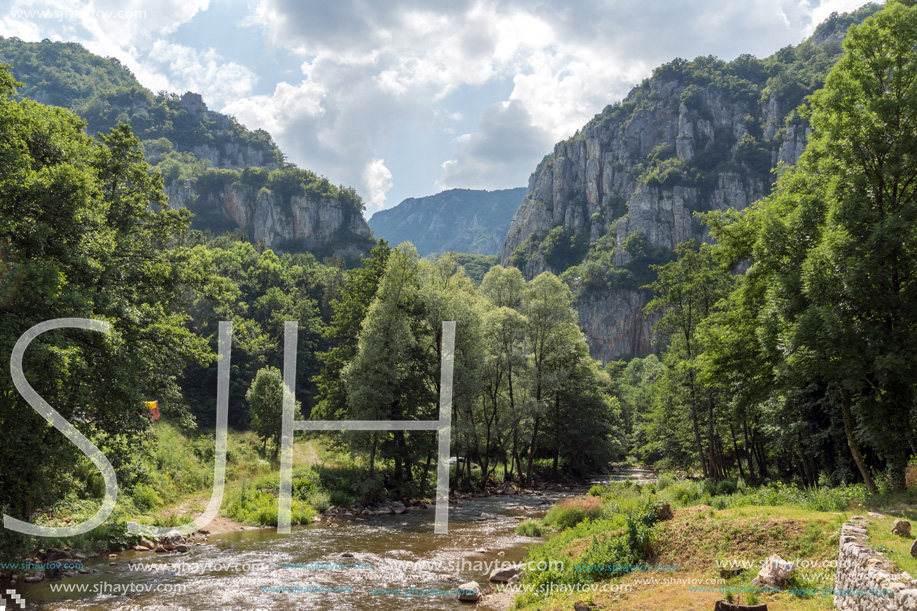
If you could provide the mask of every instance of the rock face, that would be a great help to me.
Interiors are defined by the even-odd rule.
[[[659,314],[645,315],[642,310],[648,299],[642,290],[618,290],[586,293],[577,298],[575,305],[579,316],[579,320],[590,346],[591,356],[605,363],[622,355],[647,355],[653,350],[653,326],[659,318]]]
[[[201,95],[190,91],[180,95],[147,91],[119,61],[95,56],[77,43],[30,42],[0,37],[0,58],[17,66],[16,76],[27,84],[21,95],[69,108],[87,120],[87,133],[106,133],[120,122],[127,123],[140,141],[147,162],[162,173],[170,205],[195,212],[192,227],[215,234],[240,230],[252,241],[264,240],[266,246],[275,250],[310,251],[320,258],[334,253],[343,256],[367,254],[372,247],[371,232],[362,215],[362,203],[352,189],[331,186],[328,180],[284,162],[284,156],[267,131],[247,129],[230,116],[208,109]],[[36,56],[54,65],[50,71],[28,58]]]
[[[376,212],[369,221],[370,226],[378,237],[386,239],[393,246],[405,241],[412,242],[421,256],[450,251],[473,254],[494,255],[499,254],[515,211],[526,194],[525,188],[490,191],[483,190],[453,189],[432,196],[406,199],[393,208]]]
[[[246,185],[230,185],[218,191],[199,194],[191,184],[173,183],[165,189],[170,205],[177,208],[189,208],[198,213],[203,209],[222,214],[231,225],[228,229],[236,229],[245,233],[254,241],[263,240],[267,247],[277,250],[289,249],[333,252],[338,255],[355,254],[367,254],[371,244],[372,232],[362,215],[349,214],[340,201],[332,197],[314,198],[298,195],[282,198],[265,189],[256,190]]]
[[[501,251],[502,264],[518,266],[529,279],[547,270],[564,276],[577,298],[577,308],[593,357],[604,361],[628,355],[644,356],[653,350],[652,318],[642,313],[651,296],[640,287],[652,281],[651,265],[671,261],[673,248],[687,240],[710,241],[709,233],[694,213],[745,208],[770,193],[774,177],[771,171],[780,164],[795,165],[805,148],[810,129],[794,110],[820,83],[789,93],[774,86],[775,79],[793,77],[796,59],[807,53],[819,54],[829,68],[840,56],[840,43],[848,23],[860,21],[873,9],[864,9],[845,20],[833,17],[796,50],[785,49],[769,60],[740,59],[728,64],[708,57],[689,62],[678,60],[657,69],[652,77],[633,89],[622,102],[607,107],[571,138],[557,144],[531,174],[524,199],[514,215]]]
[[[757,108],[731,101],[712,89],[699,93],[692,109],[681,101],[690,84],[684,81],[652,79],[632,92],[622,105],[607,108],[570,140],[558,144],[532,175],[525,199],[514,216],[500,255],[504,265],[517,265],[529,279],[546,270],[558,273],[583,261],[582,256],[552,264],[551,254],[538,239],[558,227],[575,243],[604,244],[612,253],[602,264],[605,271],[615,268],[624,270],[635,261],[634,249],[628,248],[631,235],[642,236],[645,253],[668,253],[685,240],[709,240],[709,235],[693,215],[695,211],[743,209],[769,192],[768,175],[741,167],[734,169],[705,168],[706,182],[690,180],[698,153],[711,157],[711,150],[724,151],[724,159],[717,166],[733,165],[743,141],[767,156],[767,170],[781,162],[795,163],[805,146],[806,127],[782,128],[788,112],[770,99]],[[593,356],[604,362],[625,355],[647,355],[653,348],[652,324],[656,321],[642,312],[650,296],[636,284],[573,289],[578,294],[577,309]],[[745,118],[753,113],[764,118],[761,132]],[[660,167],[672,167],[670,178],[659,180]],[[626,114],[619,109],[631,106],[636,109]],[[668,157],[659,163],[660,152]]]

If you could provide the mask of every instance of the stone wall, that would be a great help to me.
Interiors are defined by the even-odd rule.
[[[856,516],[842,526],[839,548],[838,566],[835,587],[834,608],[843,611],[886,611],[917,610],[917,583],[907,572],[896,572],[895,568],[886,557],[869,546],[866,525],[869,521],[867,517]],[[859,590],[859,595],[842,596],[838,594]],[[892,592],[880,594],[875,592],[884,590]]]

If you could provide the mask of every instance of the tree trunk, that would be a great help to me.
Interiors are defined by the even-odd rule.
[[[750,448],[748,429],[747,419],[743,417],[744,447],[743,449],[745,454],[749,472],[749,476],[752,483],[757,483],[757,478],[754,470],[753,457]]]
[[[756,457],[759,467],[759,473],[762,482],[767,479],[768,475],[766,460],[766,457],[758,426],[759,424],[759,419],[756,414],[754,424],[752,428],[752,447],[754,452],[756,452]]]
[[[746,480],[744,470],[742,465],[742,461],[737,444],[737,440],[733,421],[730,421],[730,430],[732,437],[733,444],[735,455],[736,462],[738,466],[740,477],[744,480]]]
[[[716,452],[715,425],[714,414],[714,404],[711,393],[708,390],[707,395],[708,417],[708,447],[710,454],[710,475],[715,479],[721,479],[723,476],[723,465],[718,459]]]
[[[845,433],[851,454],[862,476],[867,487],[872,494],[878,494],[877,488],[866,465],[858,448],[853,429],[853,419],[850,407],[850,399],[848,391],[843,391],[841,395],[841,403]]]
[[[372,432],[372,443],[370,459],[369,470],[369,475],[371,479],[374,474],[374,468],[375,458],[377,447],[377,443],[378,441],[376,432]]]
[[[790,453],[795,466],[801,477],[802,481],[804,487],[808,487],[809,485],[807,476],[803,465],[796,451]]]
[[[695,437],[699,459],[701,463],[703,477],[708,478],[708,468],[703,447],[697,411],[697,406],[694,383],[694,376],[691,372],[690,377],[691,412]]]
[[[560,419],[559,396],[555,394],[555,403],[554,407],[555,415],[555,433],[552,472],[552,480],[556,482],[558,478],[559,448],[560,444],[559,432],[560,428]]]
[[[426,483],[432,459],[432,453],[428,452],[425,463],[422,473],[419,485],[419,494],[421,497],[425,496],[425,491]]]
[[[534,427],[529,452],[528,461],[525,479],[526,484],[530,489],[533,485],[532,474],[532,469],[538,431],[540,423],[540,416],[536,416],[534,423]]]

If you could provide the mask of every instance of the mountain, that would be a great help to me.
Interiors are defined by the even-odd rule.
[[[393,208],[377,212],[369,219],[369,224],[376,236],[387,240],[394,245],[406,241],[412,242],[422,256],[450,251],[474,254],[493,255],[499,254],[515,211],[526,194],[526,188],[519,188],[493,191],[462,189],[447,190],[435,195],[418,198],[408,198]]]
[[[353,189],[331,184],[328,180],[284,161],[284,156],[265,130],[248,130],[231,117],[208,109],[200,95],[189,91],[180,96],[165,92],[151,93],[117,59],[97,57],[78,44],[46,41],[35,43],[0,36],[0,62],[13,65],[13,76],[24,84],[17,96],[67,108],[86,120],[88,134],[105,133],[120,122],[128,124],[139,139],[148,163],[162,174],[166,193],[172,206],[189,208],[196,215],[191,226],[214,233],[242,231],[253,241],[263,240],[268,248],[286,251],[309,251],[319,256],[335,254],[358,260],[358,255],[367,254],[374,243],[370,229],[363,217],[363,202]]]
[[[500,253],[503,265],[517,265],[528,278],[548,269],[561,275],[577,295],[577,307],[593,356],[604,361],[630,355],[645,355],[653,350],[652,319],[642,312],[652,295],[640,288],[655,279],[651,265],[671,260],[674,246],[689,239],[708,240],[708,233],[693,213],[745,207],[770,193],[777,164],[795,164],[805,147],[809,126],[796,108],[819,87],[843,52],[842,40],[849,25],[860,22],[880,7],[870,3],[852,14],[832,15],[808,40],[761,60],[745,54],[728,63],[712,57],[700,57],[692,61],[677,59],[656,69],[651,77],[632,90],[623,101],[607,107],[569,139],[557,144],[531,174],[526,194],[514,217]]]

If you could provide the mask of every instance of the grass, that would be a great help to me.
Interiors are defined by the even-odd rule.
[[[22,543],[22,547],[68,547],[90,552],[101,552],[125,549],[139,542],[140,536],[127,534],[126,523],[130,521],[165,527],[176,526],[193,521],[209,500],[212,486],[215,444],[213,434],[200,434],[184,430],[167,421],[159,421],[153,429],[154,440],[127,475],[119,475],[120,488],[115,510],[103,525],[83,535],[59,539],[45,539]],[[260,442],[251,432],[228,431],[227,443],[226,491],[221,510],[222,515],[246,524],[268,526],[276,525],[279,478],[277,468],[259,455]],[[294,470],[294,497],[292,503],[292,523],[306,523],[333,505],[346,505],[353,501],[353,494],[348,488],[353,474],[347,471],[346,457],[324,452],[331,464],[319,467],[304,466]],[[88,460],[75,468],[73,492],[58,505],[38,514],[35,524],[58,525],[81,522],[93,516],[100,506],[104,488],[96,468]],[[294,444],[294,464],[310,463],[316,460],[315,441]]]
[[[603,514],[602,500],[594,496],[584,497],[567,499],[552,507],[542,521],[543,524],[561,530],[575,526],[584,520],[595,520]]]
[[[552,509],[539,525],[543,528],[554,527],[543,545],[532,548],[526,560],[555,568],[524,572],[523,582],[537,588],[542,584],[579,584],[600,582],[631,590],[612,592],[582,590],[569,594],[537,595],[533,593],[517,596],[514,609],[567,610],[579,599],[606,609],[663,609],[708,610],[733,587],[734,598],[746,604],[756,597],[772,610],[826,611],[833,608],[831,596],[797,596],[787,592],[771,593],[746,591],[766,558],[774,553],[799,565],[789,589],[833,587],[840,525],[872,500],[861,485],[832,488],[803,488],[779,483],[752,489],[739,481],[699,482],[663,476],[654,484],[636,485],[628,481],[593,487],[585,498],[567,500]],[[678,566],[676,573],[660,574],[614,570],[573,571],[572,566],[605,566],[618,564]],[[642,582],[648,577],[699,580],[693,583],[713,585],[719,591],[692,591],[688,584]],[[656,511],[661,504],[669,504],[676,514],[672,520],[656,521]],[[887,547],[895,543],[902,554],[908,554],[910,541],[888,535]],[[721,572],[721,568],[745,562],[746,569]],[[524,527],[527,533],[538,530],[536,523]],[[893,519],[881,528],[890,533]]]
[[[882,546],[881,550],[900,570],[908,572],[912,576],[917,575],[917,558],[911,557],[910,548],[914,540],[913,536],[907,537],[892,534],[892,529],[895,521],[902,518],[887,516],[882,518],[871,518],[867,526],[867,532],[870,540],[869,545],[874,548]]]
[[[518,524],[515,529],[516,534],[531,537],[542,537],[547,530],[543,526],[540,520],[527,520]]]

